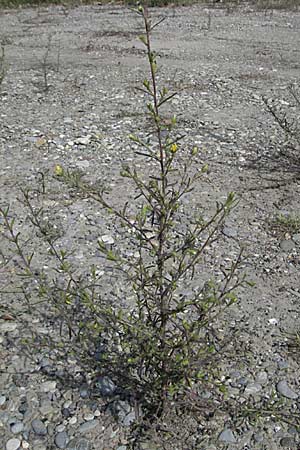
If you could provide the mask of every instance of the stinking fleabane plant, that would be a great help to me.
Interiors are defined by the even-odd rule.
[[[207,170],[207,166],[195,171],[195,162],[198,149],[193,147],[186,158],[181,147],[182,136],[176,137],[174,131],[176,120],[175,115],[168,125],[161,115],[161,108],[174,97],[166,88],[158,88],[156,55],[151,46],[151,34],[160,21],[153,24],[146,7],[139,5],[135,10],[144,22],[145,34],[139,37],[145,47],[150,69],[150,78],[144,80],[142,90],[148,99],[147,108],[153,124],[153,133],[146,139],[130,134],[137,157],[144,158],[152,169],[148,175],[138,172],[134,166],[124,166],[121,175],[133,183],[138,201],[138,211],[132,218],[132,211],[128,211],[127,202],[121,211],[111,205],[104,193],[82,183],[81,188],[118,219],[131,236],[132,261],[100,242],[100,250],[127,278],[134,294],[134,302],[126,308],[108,308],[98,313],[98,324],[95,328],[103,337],[108,333],[109,349],[101,363],[102,369],[104,364],[113,377],[120,375],[119,380],[130,389],[138,400],[142,398],[155,414],[163,411],[165,402],[170,396],[184,392],[203,377],[215,350],[209,338],[211,325],[220,313],[236,301],[235,289],[246,281],[236,274],[241,255],[224,274],[223,283],[215,283],[212,279],[187,296],[183,293],[192,278],[196,277],[199,263],[203,262],[204,254],[215,239],[224,219],[236,202],[234,194],[230,193],[225,203],[217,205],[215,213],[208,221],[199,216],[195,218],[185,216],[182,199],[185,195],[191,193],[193,186]],[[70,175],[64,172],[65,180]]]
[[[138,171],[134,165],[123,167],[121,175],[132,183],[136,193],[135,200],[130,208],[125,200],[122,210],[109,203],[105,190],[85,181],[81,174],[69,172],[58,164],[55,169],[55,177],[95,202],[115,217],[121,226],[120,235],[130,248],[131,260],[122,248],[115,250],[100,239],[99,248],[106,259],[126,281],[124,291],[128,300],[123,305],[103,299],[101,281],[96,269],[92,267],[88,277],[78,274],[72,258],[72,252],[62,250],[58,231],[39,205],[34,204],[36,198],[47,194],[43,178],[42,190],[36,193],[23,190],[23,203],[29,212],[28,218],[39,236],[46,243],[48,272],[36,259],[34,251],[23,249],[21,235],[14,228],[14,222],[8,207],[0,209],[9,244],[15,248],[16,256],[24,271],[25,283],[20,289],[28,305],[28,310],[41,315],[43,323],[48,319],[51,329],[56,327],[59,332],[40,336],[34,331],[34,348],[55,348],[55,354],[65,361],[66,353],[84,367],[84,372],[95,378],[99,375],[110,376],[121,389],[129,392],[136,405],[141,404],[145,414],[152,418],[162,414],[169,399],[181,398],[198,383],[211,377],[212,362],[217,360],[214,329],[222,312],[236,301],[235,289],[247,282],[239,272],[240,254],[228,269],[220,268],[218,282],[208,276],[209,269],[205,264],[205,259],[212,244],[217,238],[224,220],[236,202],[234,194],[230,193],[226,201],[217,205],[214,214],[208,219],[188,213],[183,200],[207,171],[207,166],[195,169],[198,150],[195,146],[188,152],[182,148],[183,137],[175,133],[176,117],[166,123],[161,113],[162,109],[175,95],[158,86],[156,55],[151,46],[151,33],[160,22],[153,23],[146,8],[140,5],[135,10],[144,22],[145,34],[139,38],[145,47],[150,69],[150,78],[144,80],[141,90],[148,99],[147,107],[153,127],[145,138],[134,135],[130,136],[137,158],[143,159],[145,170]],[[194,286],[199,279],[199,287],[190,288],[192,278]]]

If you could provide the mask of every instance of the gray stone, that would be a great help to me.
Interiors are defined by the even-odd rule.
[[[83,416],[83,417],[85,421],[91,421],[95,418],[94,414],[90,413],[88,413]]]
[[[115,450],[127,450],[127,447],[124,445],[122,445],[116,448],[118,449]]]
[[[132,411],[123,418],[122,421],[123,426],[128,427],[132,425],[135,421],[136,420],[136,416],[134,411]]]
[[[254,442],[258,443],[262,443],[264,441],[264,437],[262,433],[257,433],[253,434],[253,438],[252,436]]]
[[[76,139],[75,142],[76,144],[83,145],[88,145],[90,142],[91,137],[89,136],[84,136],[86,137],[81,137]]]
[[[53,408],[52,403],[50,400],[46,399],[41,402],[41,405],[39,409],[43,417],[44,416],[48,416],[49,414],[53,412]]]
[[[229,443],[235,443],[237,442],[235,437],[231,429],[227,428],[229,429],[224,429],[220,434],[218,438],[219,441]]]
[[[112,236],[110,235],[104,235],[102,236],[101,237],[101,241],[105,244],[113,245],[114,244],[114,240]]]
[[[298,398],[298,394],[293,391],[288,385],[286,380],[281,380],[283,381],[278,382],[277,387],[277,391],[283,396],[287,398],[292,399],[294,400]]]
[[[156,446],[156,445],[149,441],[150,442],[145,442],[140,444],[140,449],[143,450],[162,450],[160,449]]]
[[[16,423],[11,424],[11,428],[10,426],[11,431],[13,434],[17,434],[22,432],[24,428],[24,424],[22,422],[18,421],[14,422]]]
[[[297,233],[292,236],[293,241],[299,244],[300,244],[300,233]]]
[[[67,445],[69,439],[68,434],[64,431],[57,433],[54,440],[56,446],[60,449],[65,449]]]
[[[122,424],[124,420],[127,415],[129,415],[132,411],[132,409],[130,405],[127,401],[117,400],[110,405],[110,406],[112,413]]]
[[[1,323],[0,324],[0,331],[1,333],[12,332],[16,330],[17,328],[17,323],[8,321],[5,322]]]
[[[25,415],[28,410],[28,405],[27,401],[24,401],[23,403],[22,401],[18,409],[19,413],[22,413],[20,414]]]
[[[212,397],[212,393],[208,391],[204,390],[206,391],[204,391],[200,393],[200,397],[203,399],[208,399]]]
[[[89,442],[86,439],[76,438],[74,439],[73,439],[68,443],[67,448],[69,450],[91,450],[91,446]]]
[[[117,388],[113,381],[108,377],[106,376],[102,376],[104,377],[100,377],[97,379],[96,386],[102,396],[107,397],[113,396]]]
[[[243,377],[242,377],[238,379],[236,383],[238,384],[236,385],[245,386],[249,383],[247,382],[249,382],[247,378]]]
[[[47,433],[47,429],[44,423],[39,419],[34,419],[31,423],[32,430],[36,433],[34,434],[36,434],[40,436],[45,436]]]
[[[96,420],[89,421],[84,423],[80,425],[79,430],[78,428],[79,433],[85,433],[90,431],[99,425],[99,421],[95,419]]]
[[[47,381],[43,383],[42,383],[40,388],[42,392],[46,393],[55,391],[57,383],[55,382],[57,381]]]
[[[62,410],[62,414],[65,418],[69,418],[71,415],[71,413],[69,409],[67,408],[63,408]]]
[[[224,232],[225,236],[230,237],[232,238],[237,237],[238,233],[236,229],[230,226],[224,226],[223,229],[223,234]]]
[[[263,371],[261,372],[259,372],[256,377],[255,381],[258,383],[262,384],[263,385],[267,383],[268,381],[268,376],[267,372]]]
[[[89,392],[88,389],[84,388],[80,389],[80,397],[85,399],[86,398],[90,397],[89,396]]]
[[[280,248],[285,252],[291,252],[295,247],[295,242],[291,240],[282,240],[280,243]]]
[[[254,395],[261,391],[262,387],[259,383],[248,383],[246,387],[244,393],[246,395]]]
[[[277,364],[278,364],[278,368],[281,370],[284,370],[289,368],[289,363],[287,361],[280,359],[282,360],[279,360]]]
[[[19,449],[20,445],[21,445],[21,441],[18,439],[12,438],[14,439],[9,439],[6,443],[6,450],[15,450]]]
[[[1,395],[0,398],[0,407],[4,405],[7,399],[6,398],[4,395]]]
[[[283,437],[280,441],[280,443],[281,447],[288,448],[296,448],[296,444],[294,438],[290,437]]]

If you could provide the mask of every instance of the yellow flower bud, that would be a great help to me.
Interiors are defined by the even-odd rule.
[[[54,169],[54,174],[57,176],[62,176],[64,171],[62,167],[60,165],[56,165]]]
[[[176,153],[177,149],[178,149],[178,145],[175,143],[173,143],[170,148],[170,150],[172,153]]]

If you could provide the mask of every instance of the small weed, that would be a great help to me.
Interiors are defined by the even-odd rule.
[[[0,52],[0,87],[4,79],[6,71],[5,64],[5,49],[3,43],[1,43]]]
[[[279,214],[273,219],[269,221],[269,225],[271,229],[273,232],[281,237],[285,236],[287,234],[292,235],[300,232],[300,216],[296,215],[288,214]]]
[[[299,7],[299,1],[297,0],[258,0],[254,2],[255,7],[260,10],[271,13],[271,14],[276,10],[294,10],[296,11]]]
[[[292,333],[284,333],[284,337],[286,338],[287,342],[287,346],[289,351],[292,356],[296,356],[298,361],[298,359],[300,354],[300,330]]]

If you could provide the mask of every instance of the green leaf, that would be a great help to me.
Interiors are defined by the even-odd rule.
[[[147,38],[145,35],[140,35],[139,38],[142,43],[146,46],[148,45]]]
[[[108,250],[106,254],[107,259],[111,261],[118,261],[118,257],[110,250]]]

